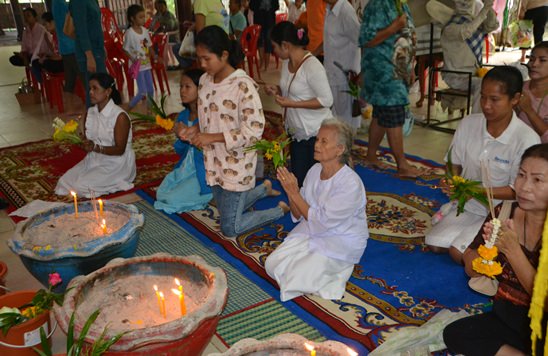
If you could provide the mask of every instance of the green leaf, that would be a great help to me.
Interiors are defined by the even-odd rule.
[[[447,173],[449,174],[449,178],[452,178],[454,174],[453,172],[452,155],[452,149],[453,147],[451,146],[448,151],[447,158]]]
[[[35,352],[39,353],[42,356],[52,356],[52,352],[50,344],[49,344],[47,336],[45,331],[43,327],[41,327],[40,330],[40,336],[41,344],[43,351],[36,348],[33,348]]]
[[[100,313],[100,310],[96,310],[96,311],[92,313],[86,321],[76,343],[75,351],[76,355],[79,355],[82,351],[85,339],[92,325],[95,321]]]
[[[70,319],[68,327],[66,345],[67,353],[71,350],[73,349],[74,339],[74,331],[75,317],[75,313],[73,312]]]
[[[6,335],[11,327],[19,324],[22,323],[28,319],[20,313],[2,313],[0,316],[0,328],[2,331],[4,335]]]

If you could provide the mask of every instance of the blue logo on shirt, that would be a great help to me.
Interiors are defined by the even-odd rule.
[[[497,162],[503,163],[506,164],[510,164],[510,161],[506,159],[498,158],[500,157],[495,156],[494,160]]]

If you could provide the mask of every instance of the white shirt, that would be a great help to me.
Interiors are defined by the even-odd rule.
[[[124,43],[123,47],[126,52],[129,53],[132,59],[139,58],[141,62],[140,65],[140,72],[151,68],[151,66],[149,54],[149,50],[152,45],[152,42],[150,37],[149,32],[145,27],[141,27],[142,34],[137,33],[134,29],[130,27],[126,31],[124,35]]]
[[[351,263],[358,263],[366,247],[369,235],[365,210],[366,202],[366,195],[365,188],[360,177],[349,167],[345,165],[331,178],[325,180],[319,179],[322,168],[321,163],[316,163],[308,172],[300,192],[309,205],[308,220],[301,218],[299,223],[290,233],[287,239],[304,235],[310,237],[310,250],[328,257]],[[294,222],[298,221],[292,216]]]
[[[463,166],[461,176],[468,179],[482,181],[486,187],[502,187],[513,185],[518,172],[522,154],[529,147],[540,142],[540,136],[514,114],[506,130],[497,138],[492,137],[487,130],[487,122],[483,114],[473,114],[463,118],[456,131],[451,145],[452,149],[452,163]],[[473,198],[465,204],[465,210],[480,215],[487,216],[487,208]],[[481,168],[481,162],[485,162],[489,172],[490,180],[482,179]],[[493,203],[497,205],[501,201],[497,200]]]
[[[296,101],[302,101],[316,98],[323,107],[319,109],[287,108],[285,117],[286,129],[292,139],[299,141],[308,139],[317,135],[320,126],[323,120],[333,116],[330,109],[333,103],[333,98],[325,70],[323,66],[316,57],[311,56],[304,61],[295,74],[289,72],[288,66],[289,60],[282,61],[280,84],[281,91],[283,96]],[[290,83],[294,76],[294,80]]]
[[[306,8],[304,2],[302,3],[300,8],[297,8],[294,2],[291,2],[288,7],[288,21],[294,23],[298,20],[302,12],[306,11]]]
[[[323,43],[324,57],[324,63],[330,85],[334,86],[347,84],[347,80],[344,74],[334,63],[336,61],[346,70],[351,70],[356,73],[360,73],[360,54],[358,40],[360,28],[360,24],[355,11],[351,4],[346,0],[338,0],[332,8],[327,4],[324,25]]]

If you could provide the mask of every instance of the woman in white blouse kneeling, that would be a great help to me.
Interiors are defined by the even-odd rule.
[[[299,191],[296,177],[285,168],[278,168],[277,176],[288,196],[292,219],[299,224],[292,230],[284,241],[267,259],[265,263],[266,272],[279,283],[282,302],[305,294],[314,294],[326,299],[339,299],[343,296],[346,284],[352,273],[354,264],[358,263],[365,249],[369,235],[365,210],[366,202],[365,188],[359,176],[348,166],[352,143],[352,134],[349,125],[335,119],[326,119],[321,125],[314,148],[314,159],[318,161],[307,173],[303,186]]]

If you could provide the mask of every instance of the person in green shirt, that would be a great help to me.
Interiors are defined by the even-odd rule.
[[[230,14],[229,31],[229,35],[231,39],[235,39],[239,41],[242,33],[247,26],[247,21],[241,10],[242,5],[241,0],[230,0],[229,6]]]

